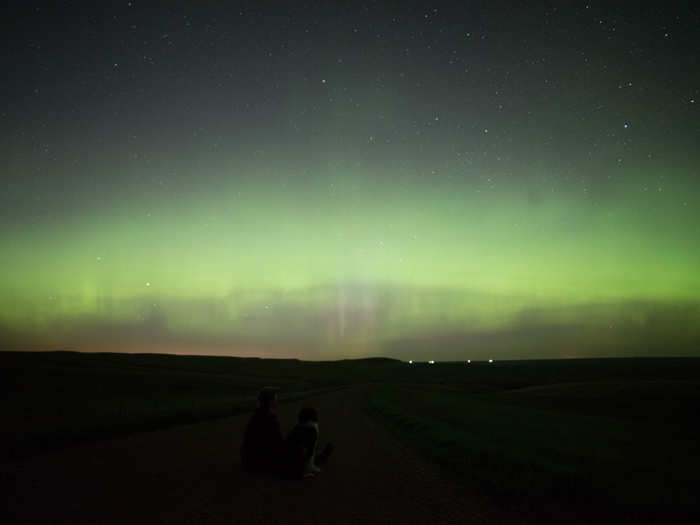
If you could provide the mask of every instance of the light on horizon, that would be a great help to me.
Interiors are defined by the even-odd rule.
[[[429,364],[435,364],[435,361],[433,360],[428,361]]]
[[[489,359],[488,361],[489,363],[493,363],[493,359]]]

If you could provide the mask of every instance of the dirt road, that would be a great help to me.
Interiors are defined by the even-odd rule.
[[[519,523],[517,519],[487,505],[472,494],[442,478],[436,469],[403,446],[380,424],[369,418],[362,410],[362,390],[336,392],[303,401],[319,409],[321,442],[332,441],[337,448],[323,472],[315,478],[298,481],[286,481],[260,476],[248,476],[241,471],[237,452],[248,415],[243,415],[88,444],[1,466],[2,498],[4,502],[0,517],[3,523],[207,523],[263,524],[306,523],[312,524],[375,523],[391,524],[426,523]],[[300,406],[300,402],[280,406],[279,413],[284,432],[290,429]]]

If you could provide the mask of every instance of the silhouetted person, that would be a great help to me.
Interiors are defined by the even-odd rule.
[[[259,408],[255,411],[247,425],[241,447],[241,459],[243,468],[249,472],[279,473],[284,451],[284,439],[281,432],[279,421],[275,413],[277,406],[277,390],[266,386],[259,394],[258,399],[260,404]]]
[[[292,430],[287,438],[285,445],[285,474],[289,477],[297,479],[308,476],[313,476],[321,470],[318,466],[323,465],[333,450],[333,445],[329,443],[320,454],[315,454],[319,436],[319,420],[317,411],[313,408],[305,407],[298,414],[298,423]]]

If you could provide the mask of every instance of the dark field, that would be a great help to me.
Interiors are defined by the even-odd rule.
[[[546,518],[555,522],[558,510],[583,522],[614,519],[625,522],[690,522],[698,509],[695,499],[700,462],[697,409],[700,405],[700,359],[621,359],[422,364],[409,364],[386,359],[327,362],[153,355],[85,354],[66,352],[28,353],[4,352],[0,354],[4,422],[0,437],[3,463],[7,465],[86,442],[239,414],[253,409],[257,392],[265,384],[280,387],[282,406],[331,393],[350,398],[377,423],[388,429],[395,439],[437,466],[446,478],[476,493],[491,505],[512,510],[526,522],[544,521],[542,507],[547,507]],[[327,428],[328,436],[343,430]]]
[[[26,353],[22,352],[0,352],[0,363],[5,425],[0,438],[0,460],[30,456],[45,450],[81,441],[193,422],[252,410],[257,405],[256,398],[262,386],[273,385],[280,388],[280,400],[284,402],[327,391],[370,377],[351,363],[341,366],[328,363],[311,363],[292,360],[272,360],[144,354],[88,354],[69,352]]]

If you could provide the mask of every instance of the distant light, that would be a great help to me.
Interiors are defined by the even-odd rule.
[[[430,364],[435,364],[435,361],[434,360],[430,360],[429,363]]]
[[[151,285],[151,283],[149,282],[147,282],[146,281],[145,286],[150,287]]]
[[[467,360],[467,364],[470,364],[471,362],[471,360]]]
[[[413,361],[411,360],[410,359],[408,363],[410,364],[413,364]]]
[[[488,361],[489,363],[493,363],[493,359],[489,359]]]

